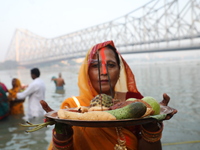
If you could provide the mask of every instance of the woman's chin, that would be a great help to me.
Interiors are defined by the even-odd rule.
[[[111,94],[110,88],[102,88],[102,91],[98,93],[103,93],[108,95],[112,95]]]

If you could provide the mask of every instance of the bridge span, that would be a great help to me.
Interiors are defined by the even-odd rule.
[[[95,44],[109,40],[113,40],[119,52],[123,54],[134,53],[143,53],[171,51],[186,50],[200,49],[200,0],[151,0],[150,2],[131,12],[123,16],[105,23],[74,32],[61,36],[49,39],[37,35],[29,31],[22,29],[17,29],[15,32],[7,52],[6,59],[4,60],[14,60],[19,62],[19,64],[25,66],[54,61],[58,61],[75,58],[84,57],[88,49]]]

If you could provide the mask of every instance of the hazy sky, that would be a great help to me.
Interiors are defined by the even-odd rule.
[[[48,38],[52,38],[60,36],[72,32],[103,23],[115,19],[124,15],[145,4],[152,0],[89,0],[0,0],[0,50],[1,54],[0,57],[0,61],[3,61],[4,59],[14,33],[17,28],[26,29],[40,36]]]

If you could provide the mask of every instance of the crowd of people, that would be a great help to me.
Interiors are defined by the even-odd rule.
[[[135,98],[140,99],[144,96],[138,91],[133,73],[129,66],[120,54],[112,41],[107,41],[95,45],[89,50],[80,68],[78,79],[79,95],[76,97],[80,103],[81,106],[90,106],[90,101],[96,96],[100,94],[106,94],[113,97],[113,101],[122,102],[129,98]],[[63,149],[68,150],[112,150],[110,149],[119,150],[161,150],[162,148],[160,139],[161,139],[163,128],[163,122],[154,122],[146,124],[126,127],[114,128],[116,127],[98,128],[73,126],[60,123],[56,123],[52,133],[52,140],[48,148],[50,150],[59,150]],[[31,76],[34,81],[25,88],[22,87],[19,80],[15,78],[12,82],[13,88],[9,90],[4,86],[0,85],[0,92],[4,91],[1,97],[1,102],[4,102],[6,98],[6,92],[8,92],[8,96],[7,98],[9,102],[21,100],[19,102],[10,106],[10,114],[19,113],[23,113],[23,103],[25,98],[29,96],[29,111],[29,117],[37,117],[44,114],[45,110],[47,113],[53,111],[45,101],[45,87],[44,83],[40,78],[40,72],[38,68],[31,69]],[[60,108],[63,109],[67,107],[70,108],[77,107],[72,97],[65,99],[62,103]],[[52,81],[54,81],[56,85],[56,89],[61,89],[65,84],[60,73],[58,78],[52,77]],[[162,105],[167,106],[170,99],[168,95],[164,93],[163,96],[163,100],[159,103]],[[175,113],[177,113],[178,110],[168,107],[173,110],[170,114],[168,114],[164,120],[168,120],[172,118]],[[30,107],[34,105],[36,107]]]
[[[28,109],[26,110],[29,110],[27,114],[26,119],[38,117],[44,115],[44,111],[41,106],[40,101],[45,99],[45,93],[46,89],[45,88],[45,84],[40,77],[40,71],[38,68],[34,68],[30,70],[31,79],[32,77],[33,81],[28,85],[22,85],[20,80],[17,78],[13,78],[11,82],[12,86],[12,88],[7,90],[7,86],[2,82],[0,82],[0,120],[4,118],[10,114],[11,115],[24,114],[24,103],[26,98],[28,101]],[[59,73],[58,78],[52,78],[52,81],[54,81],[56,86],[56,92],[58,93],[62,93],[62,91],[66,91],[64,89],[65,82],[63,78],[62,77],[61,73]]]
[[[33,79],[32,83],[26,86],[22,86],[20,80],[16,78],[12,78],[12,88],[8,90],[5,84],[1,82],[0,85],[0,100],[1,98],[0,105],[0,119],[2,119],[9,115],[25,114],[24,113],[24,105],[25,99],[28,99],[28,110],[27,119],[29,118],[33,118],[37,117],[42,116],[44,115],[44,111],[41,106],[40,104],[40,100],[44,100],[45,98],[45,86],[44,82],[40,79],[40,71],[38,68],[34,68],[30,70],[31,79],[32,78]]]

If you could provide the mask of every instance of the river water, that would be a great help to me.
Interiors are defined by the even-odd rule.
[[[200,82],[199,78],[200,72],[200,60],[180,61],[153,62],[139,63],[135,63],[129,58],[128,62],[135,75],[137,85],[140,92],[145,96],[151,96],[155,98],[159,101],[162,100],[162,94],[167,93],[171,98],[169,106],[176,108],[178,112],[172,119],[164,122],[164,129],[162,138],[163,150],[200,150],[200,126],[199,128],[200,120],[200,103],[198,102],[200,99]],[[0,150],[37,150],[35,149],[46,150],[51,139],[51,131],[54,126],[48,126],[48,127],[32,133],[24,133],[27,128],[19,126],[19,123],[24,123],[25,121],[21,115],[17,115],[13,116],[10,116],[5,119],[0,121]],[[75,66],[71,66],[47,68],[41,68],[41,77],[44,81],[46,85],[46,100],[51,107],[55,110],[58,110],[61,103],[65,98],[70,97],[74,95],[78,95],[77,80],[79,65]],[[29,69],[20,69],[14,70],[0,71],[0,80],[6,84],[8,88],[11,88],[11,81],[13,77],[19,78],[23,84],[28,84],[32,81],[30,74]],[[65,90],[65,94],[56,94],[54,84],[51,80],[51,76],[57,76],[60,71],[66,83]],[[37,120],[29,120],[35,123],[42,123],[44,118],[37,118]],[[27,101],[25,101],[24,106],[27,107]]]

